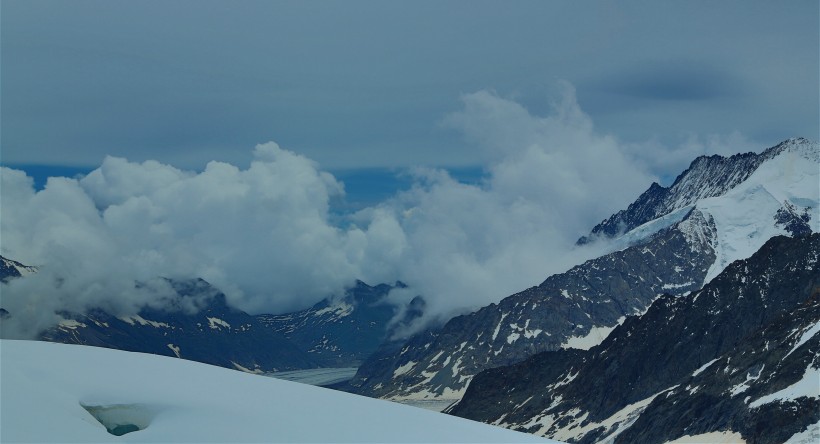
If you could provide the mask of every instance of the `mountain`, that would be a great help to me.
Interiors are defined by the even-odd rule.
[[[40,339],[51,342],[87,345],[176,357],[251,372],[266,372],[310,368],[319,366],[317,361],[281,335],[263,324],[255,317],[227,305],[223,294],[202,279],[185,281],[169,281],[176,292],[183,297],[207,297],[209,302],[203,309],[194,314],[181,311],[172,312],[147,308],[143,308],[137,315],[118,317],[100,310],[94,310],[85,314],[61,313],[65,320],[41,334]]]
[[[6,282],[10,279],[27,275],[36,272],[37,268],[32,266],[28,266],[24,265],[19,262],[0,256],[0,282]]]
[[[737,154],[727,158],[719,155],[701,156],[694,160],[689,168],[679,175],[669,188],[654,184],[626,209],[618,212],[594,227],[589,235],[579,239],[578,244],[585,244],[598,237],[612,238],[629,231],[645,223],[659,218],[680,209],[694,204],[701,199],[722,196],[747,179],[765,162],[796,146],[813,144],[808,139],[796,138],[787,140],[758,154],[754,153]]]
[[[396,321],[397,308],[383,300],[391,290],[404,284],[371,286],[359,281],[340,298],[327,298],[308,309],[283,315],[251,315],[227,306],[224,294],[200,279],[185,282],[170,281],[175,290],[185,297],[207,296],[209,304],[196,314],[144,309],[136,316],[117,317],[98,309],[84,315],[61,313],[65,320],[42,334],[40,338],[46,341],[90,345],[171,356],[254,372],[280,371],[321,367],[356,367],[390,337],[391,327],[402,325],[420,314],[424,304],[421,298],[414,299],[402,320]],[[37,269],[0,256],[4,279],[20,277]],[[0,317],[9,316],[8,312],[0,307]]]
[[[715,257],[711,245],[714,240],[714,231],[700,213],[693,213],[685,220],[652,236],[648,242],[589,261],[564,273],[551,276],[541,284],[506,298],[498,304],[492,304],[473,313],[453,318],[440,329],[419,334],[397,350],[377,352],[363,365],[351,383],[356,393],[392,399],[426,399],[433,398],[458,399],[474,374],[484,369],[520,361],[535,353],[567,347],[588,347],[595,344],[627,316],[644,311],[654,299],[664,292],[680,294],[699,288]]]
[[[364,363],[351,383],[355,393],[391,399],[459,399],[475,374],[483,370],[521,361],[536,353],[564,348],[588,348],[601,342],[613,328],[629,316],[641,313],[662,294],[681,296],[699,289],[714,278],[732,261],[748,258],[772,237],[820,231],[817,211],[820,201],[818,194],[820,145],[803,139],[790,139],[757,155],[751,154],[724,158],[717,156],[697,158],[666,192],[654,185],[617,218],[633,228],[620,236],[607,241],[613,252],[548,278],[542,283],[469,314],[453,318],[442,327],[412,336],[402,347],[382,348]]]
[[[512,366],[486,370],[474,378],[462,400],[450,410],[452,414],[570,442],[623,442],[662,443],[686,436],[701,437],[719,433],[744,439],[748,443],[779,443],[796,436],[809,440],[820,433],[820,237],[820,233],[799,237],[774,237],[749,259],[734,262],[701,290],[682,296],[664,295],[642,316],[630,317],[599,345],[587,350],[564,350],[541,353]]]
[[[391,321],[397,313],[395,306],[383,300],[391,290],[396,287],[385,284],[370,286],[358,280],[355,286],[347,290],[343,297],[326,299],[305,310],[281,315],[260,315],[256,317],[265,325],[281,334],[307,353],[324,367],[357,367],[389,337]],[[416,299],[416,305],[424,304],[420,299]],[[405,285],[399,282],[395,286],[402,287]]]

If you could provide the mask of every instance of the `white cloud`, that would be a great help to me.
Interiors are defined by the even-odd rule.
[[[548,117],[534,116],[517,103],[485,91],[464,96],[464,109],[447,117],[445,123],[462,131],[468,139],[480,145],[488,159],[486,181],[478,186],[458,183],[442,171],[418,171],[415,187],[380,206],[402,229],[406,245],[399,259],[398,278],[410,285],[410,289],[395,292],[394,298],[406,300],[419,292],[426,297],[431,316],[447,317],[497,301],[512,293],[537,284],[552,273],[559,272],[595,254],[592,250],[575,248],[574,241],[598,221],[626,205],[655,179],[635,163],[613,138],[595,134],[591,120],[579,109],[572,87],[566,84],[564,94]]]
[[[330,197],[343,193],[342,185],[307,159],[270,143],[256,147],[254,162],[245,171],[226,163],[210,162],[202,173],[185,172],[151,161],[139,164],[109,156],[101,167],[82,179],[50,178],[44,190],[34,193],[30,180],[18,171],[2,168],[2,254],[28,264],[42,266],[41,272],[4,288],[2,304],[20,324],[35,325],[29,317],[53,318],[50,313],[57,309],[81,311],[94,307],[106,307],[118,312],[132,312],[145,304],[168,304],[168,292],[134,290],[134,281],[148,282],[159,276],[174,278],[202,277],[225,291],[231,304],[248,311],[279,311],[300,308],[350,285],[357,276],[356,259],[361,257],[363,233],[355,227],[345,231],[327,223]]]
[[[410,286],[390,296],[398,305],[421,293],[427,301],[427,314],[415,327],[483,306],[528,287],[597,253],[592,247],[576,248],[573,242],[606,216],[626,206],[656,178],[650,172],[668,160],[653,160],[652,153],[663,152],[674,155],[673,163],[701,153],[731,151],[741,137],[695,139],[680,148],[657,147],[651,153],[597,133],[590,118],[579,107],[572,86],[563,84],[563,94],[547,116],[535,116],[518,103],[486,91],[463,96],[464,109],[445,117],[444,124],[459,131],[476,146],[488,175],[478,185],[460,183],[441,170],[421,169],[413,171],[414,185],[385,202],[355,214],[343,228],[330,215],[330,199],[344,195],[343,185],[308,159],[270,142],[256,147],[253,161],[246,170],[223,162],[210,162],[201,173],[185,171],[153,161],[138,163],[108,156],[100,167],[82,179],[52,178],[41,192],[34,192],[31,179],[18,171],[2,167],[2,254],[27,264],[42,266],[42,272],[4,287],[2,306],[31,331],[55,321],[54,310],[80,311],[99,306],[125,315],[144,305],[175,306],[182,304],[155,278],[204,278],[225,292],[231,305],[250,312],[280,312],[303,308],[352,284],[356,278],[372,283],[402,281]],[[135,291],[133,281],[154,283]]]
[[[659,176],[667,176],[672,175],[670,179],[683,172],[697,156],[723,155],[727,157],[738,153],[757,152],[762,148],[737,131],[732,131],[725,134],[709,134],[705,135],[687,134],[679,143],[670,146],[662,143],[655,138],[641,143],[624,144],[624,149],[627,153],[648,170]]]

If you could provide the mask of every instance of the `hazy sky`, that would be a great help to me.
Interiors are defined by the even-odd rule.
[[[59,320],[60,310],[81,312],[98,306],[118,314],[133,314],[143,306],[176,306],[162,285],[134,290],[134,282],[150,282],[158,277],[204,278],[225,292],[232,305],[253,313],[302,309],[363,279],[369,283],[404,281],[410,288],[389,295],[399,306],[421,293],[428,301],[425,321],[443,320],[501,299],[601,252],[600,244],[577,249],[573,242],[598,222],[626,206],[654,181],[668,182],[700,155],[759,151],[789,137],[818,138],[818,0],[778,2],[557,2],[407,1],[403,2],[25,1],[3,0],[0,6],[1,182],[0,254],[40,268],[38,273],[3,286],[3,305],[26,336]],[[84,177],[50,178],[44,189],[31,178],[54,170],[90,173]]]
[[[318,161],[323,168],[410,166],[480,166],[485,160],[459,132],[441,123],[445,116],[462,108],[461,95],[487,90],[520,103],[536,116],[547,113],[560,80],[574,85],[581,108],[591,116],[598,130],[627,142],[677,146],[693,136],[740,134],[755,151],[791,136],[818,136],[818,1],[634,2],[322,1],[6,1],[2,1],[2,163],[49,164],[98,166],[107,153],[139,161],[153,159],[197,170],[213,159],[248,165],[253,145],[270,140]]]

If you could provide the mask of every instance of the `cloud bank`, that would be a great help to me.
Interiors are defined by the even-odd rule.
[[[108,156],[99,168],[81,179],[51,178],[44,189],[35,193],[31,180],[22,172],[2,167],[2,202],[0,222],[3,255],[42,268],[39,273],[3,286],[2,304],[22,332],[29,335],[57,321],[59,310],[81,312],[98,306],[125,316],[144,306],[196,309],[197,301],[181,301],[157,277],[180,278],[202,277],[225,292],[231,305],[252,313],[278,313],[304,308],[329,295],[339,294],[359,278],[371,283],[404,281],[410,288],[394,291],[389,298],[400,306],[419,293],[427,300],[427,313],[412,329],[497,301],[599,253],[593,247],[577,248],[573,242],[599,221],[628,204],[656,178],[652,168],[658,166],[638,146],[621,144],[613,137],[596,133],[592,120],[579,108],[573,88],[567,84],[547,116],[536,116],[516,102],[487,91],[464,95],[462,109],[445,117],[443,124],[462,133],[485,164],[486,176],[480,184],[462,184],[440,169],[414,169],[413,187],[345,219],[331,213],[333,200],[344,196],[344,185],[309,159],[270,142],[256,147],[251,165],[245,169],[223,162],[210,162],[202,172],[185,171],[154,161],[138,163]],[[708,148],[693,142],[684,152]],[[149,283],[135,290],[134,281]]]
[[[286,311],[323,298],[354,282],[358,272],[353,257],[363,236],[359,229],[343,230],[328,224],[329,199],[343,192],[342,185],[307,159],[269,143],[257,146],[250,167],[243,170],[227,163],[210,162],[202,173],[187,172],[155,162],[134,163],[108,156],[100,167],[82,179],[50,178],[44,190],[34,193],[30,179],[18,171],[2,168],[2,254],[41,267],[41,272],[4,287],[2,305],[16,317],[28,307],[36,307],[37,312],[50,313],[58,309],[81,312],[99,305],[125,315],[146,304],[162,305],[168,292],[156,294],[134,288],[134,281],[147,282],[160,276],[171,278],[202,277],[223,290],[233,305],[249,311]]]

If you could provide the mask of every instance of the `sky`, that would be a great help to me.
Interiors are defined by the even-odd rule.
[[[668,185],[696,156],[760,151],[792,136],[818,140],[820,81],[817,2],[514,2],[408,2],[26,1],[4,0],[0,6],[0,162],[2,166],[0,254],[42,268],[36,277],[4,287],[4,306],[15,308],[30,330],[55,322],[57,310],[82,311],[99,306],[125,314],[145,305],[174,305],[161,286],[134,292],[133,281],[148,282],[157,277],[203,277],[225,291],[231,304],[251,312],[280,312],[303,308],[361,279],[371,283],[402,281],[411,286],[390,296],[399,305],[420,293],[428,299],[429,322],[497,301],[597,253],[573,246],[596,223],[629,204],[654,181]]]
[[[816,138],[818,131],[818,3],[812,0],[777,3],[759,1],[693,2],[613,2],[359,1],[350,2],[294,1],[147,1],[141,2],[4,0],[0,11],[2,47],[2,161],[7,164],[50,164],[96,167],[107,154],[139,161],[154,159],[184,168],[201,169],[211,159],[247,166],[254,145],[271,140],[318,161],[324,169],[412,166],[482,166],[485,160],[458,132],[441,124],[444,116],[460,109],[460,96],[487,89],[521,104],[541,116],[559,90],[557,81],[569,81],[577,90],[579,103],[600,130],[635,144],[653,140],[673,147],[693,136],[742,134],[758,149],[792,136]]]

